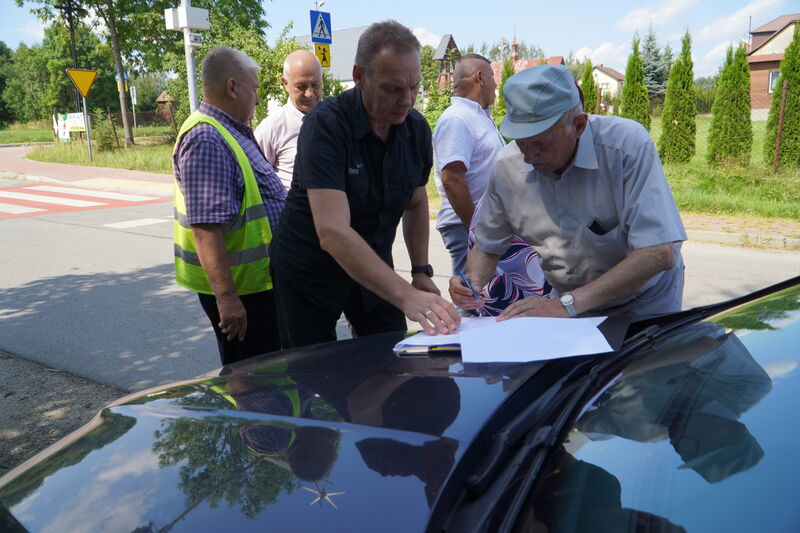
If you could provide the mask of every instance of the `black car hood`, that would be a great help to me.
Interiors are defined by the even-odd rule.
[[[483,426],[511,392],[539,369],[539,365],[481,365],[465,368],[457,358],[399,358],[390,349],[401,337],[399,332],[287,351],[226,367],[195,380],[126,397],[105,409],[95,421],[4,478],[0,483],[0,502],[21,526],[31,531],[267,531],[279,528],[294,531],[421,531],[446,479]]]

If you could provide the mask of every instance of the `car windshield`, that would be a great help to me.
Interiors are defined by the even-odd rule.
[[[800,288],[792,288],[683,329],[663,339],[635,358],[615,381],[587,406],[549,466],[542,472],[541,483],[524,513],[525,529],[544,525],[548,531],[756,531],[760,530],[795,531],[800,523],[800,511],[794,499],[795,474],[800,467],[795,435],[800,434],[800,417],[795,416],[800,394]]]

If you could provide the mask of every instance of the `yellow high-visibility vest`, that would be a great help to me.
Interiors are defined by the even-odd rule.
[[[272,288],[269,266],[268,248],[272,235],[266,212],[250,162],[239,144],[229,132],[214,118],[196,111],[189,116],[180,129],[175,146],[175,152],[183,135],[200,123],[206,123],[217,129],[232,150],[241,169],[244,181],[244,192],[239,213],[230,223],[222,225],[226,249],[237,294],[243,295],[261,292]],[[185,199],[176,179],[174,186],[174,247],[176,282],[186,288],[199,293],[213,294],[212,288],[199,260],[192,230],[187,221]]]

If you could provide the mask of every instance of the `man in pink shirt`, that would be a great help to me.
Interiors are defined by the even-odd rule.
[[[314,54],[307,50],[296,50],[285,58],[281,81],[289,97],[287,103],[278,110],[267,117],[259,124],[254,133],[257,141],[269,163],[273,166],[287,191],[291,186],[295,156],[297,149],[297,138],[305,115],[321,100],[322,74],[320,63]]]

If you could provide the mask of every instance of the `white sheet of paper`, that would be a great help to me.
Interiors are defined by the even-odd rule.
[[[393,350],[398,351],[410,347],[427,347],[456,344],[460,344],[460,333],[468,330],[487,326],[496,322],[496,317],[463,317],[459,328],[453,333],[445,335],[441,334],[429,335],[423,331],[401,341],[396,344]]]
[[[520,362],[539,361],[581,355],[610,352],[612,348],[597,327],[606,317],[596,317],[579,319],[532,317],[521,317],[501,322],[497,322],[489,327],[475,328],[459,331],[463,363],[492,362]]]

